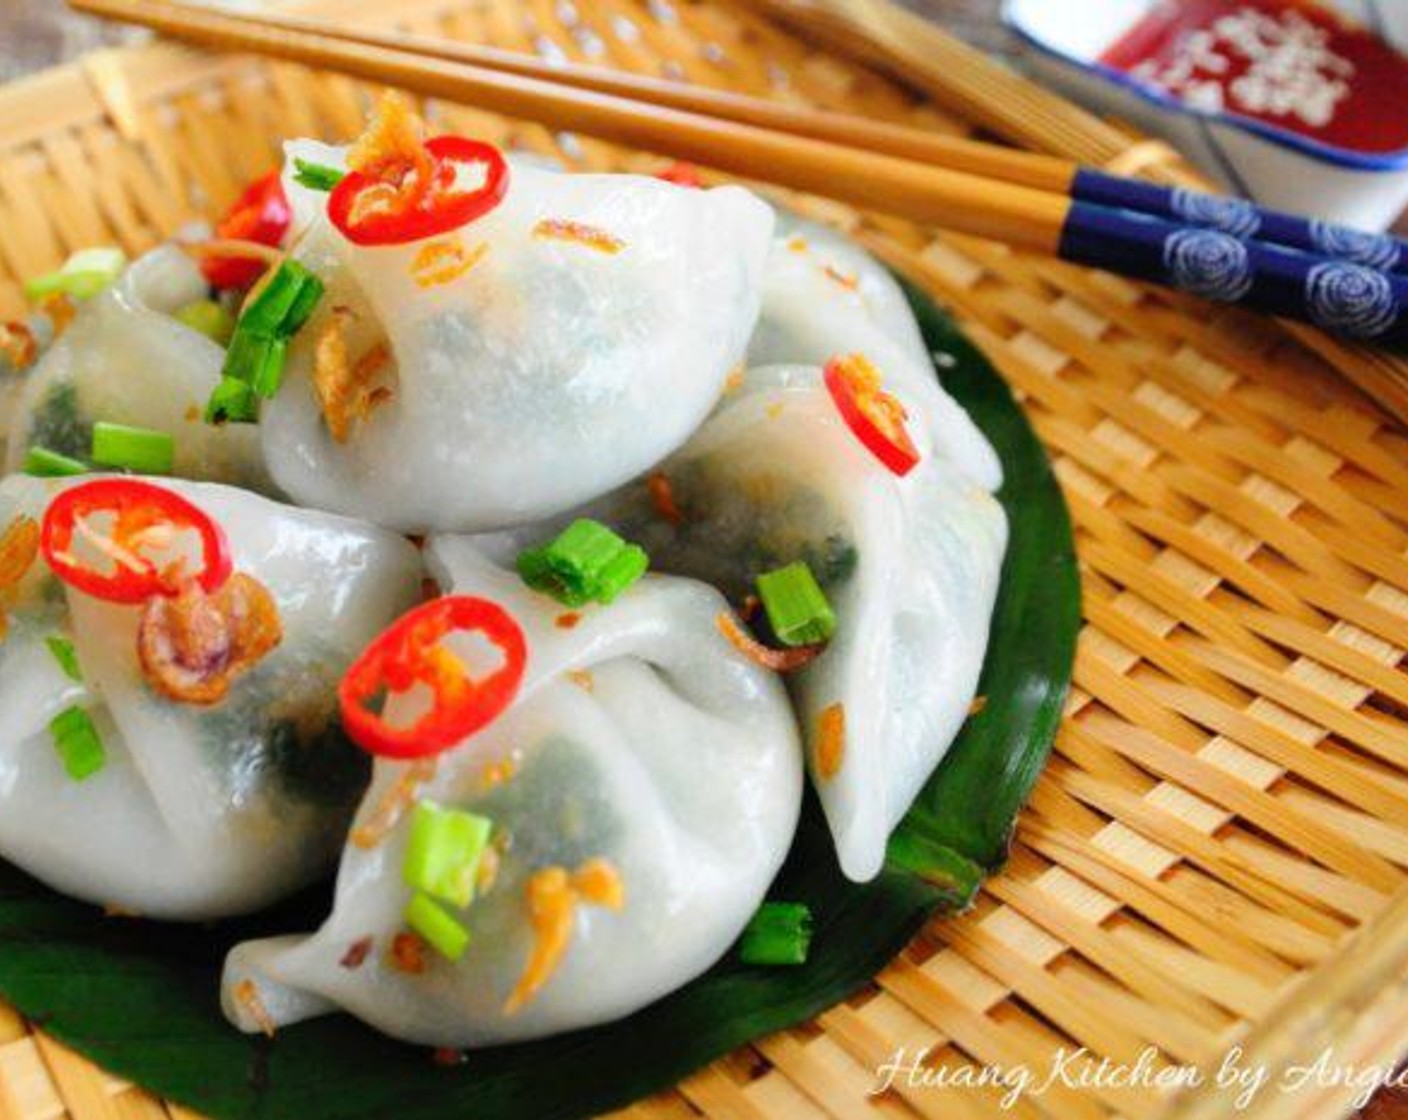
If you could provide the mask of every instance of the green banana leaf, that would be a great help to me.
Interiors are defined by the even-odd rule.
[[[809,904],[816,922],[810,961],[797,968],[749,968],[730,955],[688,986],[624,1021],[543,1042],[475,1051],[462,1065],[437,1065],[426,1050],[391,1041],[343,1014],[287,1028],[273,1040],[243,1036],[225,1023],[218,1005],[219,974],[226,949],[245,937],[315,928],[329,909],[327,887],[244,921],[201,927],[105,918],[0,862],[0,993],[48,1033],[121,1076],[220,1120],[441,1120],[452,1116],[549,1120],[598,1114],[661,1090],[740,1044],[808,1019],[857,991],[893,958],[935,910],[961,908],[1004,857],[1014,819],[1049,751],[1068,685],[1078,624],[1079,594],[1069,519],[1045,455],[1002,381],[926,296],[908,289],[930,347],[940,355],[942,381],[990,437],[1006,466],[1005,503],[1012,536],[980,691],[987,704],[969,723],[894,838],[887,868],[871,883],[857,886],[841,877],[818,804],[809,795],[793,850],[771,894]]]

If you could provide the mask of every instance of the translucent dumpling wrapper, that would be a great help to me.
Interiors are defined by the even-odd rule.
[[[546,1036],[619,1018],[661,997],[708,968],[729,948],[754,913],[791,843],[799,813],[802,779],[801,751],[785,691],[774,675],[743,660],[718,634],[713,620],[725,605],[717,592],[693,581],[648,575],[608,607],[588,607],[570,628],[559,623],[566,610],[482,557],[461,538],[435,538],[427,549],[429,565],[447,591],[490,599],[506,608],[525,631],[529,653],[525,677],[513,706],[486,729],[438,757],[433,775],[416,788],[417,796],[491,820],[499,858],[497,876],[466,908],[446,910],[468,933],[468,946],[457,963],[426,947],[424,973],[407,973],[390,959],[413,891],[403,878],[409,813],[371,847],[348,846],[344,853],[332,915],[316,934],[245,943],[230,953],[224,976],[224,1005],[233,1022],[250,1031],[342,1008],[395,1037],[427,1045],[465,1047]],[[574,873],[593,860],[613,870],[625,895],[620,909],[583,903],[576,907],[565,952],[531,997],[520,989],[535,944],[525,892],[530,876],[555,866]],[[415,764],[380,759],[356,827],[368,826]],[[250,985],[262,1010],[253,1016],[240,986]]]
[[[834,357],[863,352],[884,375],[887,388],[901,396],[917,420],[928,429],[938,450],[987,490],[997,491],[1003,478],[1000,460],[966,412],[949,396],[935,376],[933,361],[909,304],[894,277],[864,249],[829,229],[785,213],[780,216],[765,275],[763,302],[757,329],[749,345],[748,364],[753,367],[777,364],[825,364]]]
[[[647,549],[656,568],[707,580],[740,605],[754,590],[757,575],[805,560],[827,596],[837,620],[835,635],[820,656],[788,677],[807,747],[808,762],[846,875],[856,881],[870,880],[883,866],[887,839],[952,743],[970,711],[983,661],[1007,537],[1006,517],[1000,503],[962,468],[931,445],[921,424],[909,425],[922,459],[910,473],[899,478],[877,460],[845,424],[815,367],[770,367],[754,371],[691,441],[655,475],[666,481],[679,521],[664,516],[645,478],[578,512],[604,521]],[[565,521],[480,538],[481,547],[502,561],[560,530]],[[844,724],[837,738],[837,707]]]
[[[691,191],[642,175],[562,174],[515,162],[503,203],[453,234],[404,245],[359,247],[344,239],[326,217],[327,197],[285,180],[295,212],[295,253],[329,284],[328,296],[293,344],[280,396],[265,408],[261,426],[268,465],[278,483],[300,503],[345,512],[410,532],[499,528],[554,514],[616,487],[681,445],[711,409],[753,330],[773,217],[770,207],[742,188]],[[379,386],[390,392],[336,440],[315,391],[318,343],[340,315],[351,365],[376,354]],[[287,156],[338,167],[346,162],[342,150],[299,141],[287,146]]]
[[[283,628],[282,644],[232,685],[225,700],[206,708],[160,698],[146,683],[137,653],[138,609],[99,601],[58,581],[41,556],[4,599],[9,631],[0,645],[0,856],[70,896],[155,918],[208,919],[251,911],[312,881],[333,863],[366,780],[365,760],[336,728],[335,690],[341,673],[367,641],[418,599],[421,576],[419,556],[410,543],[383,530],[317,512],[294,509],[222,485],[158,481],[186,497],[225,528],[237,570],[258,579],[274,596]],[[88,711],[102,740],[107,764],[79,782],[67,774],[49,729],[49,720],[74,705]],[[0,483],[0,534],[21,514],[40,522],[51,499],[73,482],[13,476]],[[49,646],[50,639],[72,641],[83,680],[71,680]]]
[[[102,421],[160,431],[174,438],[174,476],[219,482],[267,492],[271,490],[257,431],[251,425],[209,425],[203,419],[207,401],[219,381],[226,350],[173,316],[185,305],[208,297],[208,286],[196,262],[175,245],[165,245],[136,260],[111,289],[81,303],[74,321],[26,375],[15,408],[6,455],[6,471],[19,471],[31,446],[81,460],[89,459],[94,422]]]

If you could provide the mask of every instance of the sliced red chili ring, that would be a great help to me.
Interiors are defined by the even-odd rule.
[[[60,493],[48,506],[41,530],[41,550],[50,568],[61,581],[95,598],[122,604],[140,604],[157,595],[177,595],[183,582],[193,579],[209,594],[218,591],[230,578],[233,568],[228,540],[222,528],[197,506],[172,491],[136,479],[106,478],[77,485]],[[141,551],[155,541],[142,540],[154,530],[169,530],[175,534],[191,532],[199,538],[202,555],[200,571],[162,569]],[[112,561],[113,570],[107,573],[87,565],[74,554],[74,536],[85,537]],[[87,519],[104,514],[114,517],[111,528],[100,534]]]
[[[279,173],[274,171],[254,181],[216,225],[216,235],[218,239],[251,241],[274,247],[281,245],[292,224],[292,210],[284,191]],[[240,289],[250,287],[267,267],[260,260],[214,256],[205,259],[201,266],[206,279],[217,289]]]
[[[880,374],[864,355],[854,354],[833,359],[824,369],[825,384],[841,416],[860,441],[881,463],[898,476],[904,476],[920,461],[920,455],[905,425],[907,415],[902,404],[882,388]]]
[[[698,169],[694,164],[683,161],[677,161],[656,173],[655,177],[664,181],[683,187],[697,189],[703,188],[704,184],[702,177]]]
[[[373,755],[402,759],[422,758],[446,751],[495,720],[512,702],[521,683],[527,660],[527,640],[515,619],[496,602],[470,596],[448,596],[433,600],[407,613],[371,643],[346,673],[338,689],[343,725],[354,742]],[[487,676],[473,681],[459,658],[443,644],[444,639],[457,632],[479,633],[501,652],[504,662]],[[419,683],[430,688],[431,709],[414,722],[404,726],[393,725],[370,706],[390,694],[406,692]]]
[[[494,209],[502,200],[508,187],[508,167],[500,151],[491,144],[455,136],[440,136],[427,141],[424,148],[430,157],[429,183],[416,160],[387,160],[371,170],[350,172],[331,192],[328,205],[329,218],[348,240],[363,246],[402,244],[421,240],[459,229]],[[478,167],[481,181],[471,187],[460,187],[461,176],[473,176]]]

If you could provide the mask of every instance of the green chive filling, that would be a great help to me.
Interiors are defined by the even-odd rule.
[[[745,964],[769,966],[800,965],[807,961],[813,933],[812,915],[809,907],[803,903],[765,902],[754,916],[742,935],[738,950],[740,958]]]
[[[574,522],[549,544],[520,553],[517,562],[519,574],[530,588],[547,594],[568,607],[579,607],[589,602],[610,603],[644,574],[650,565],[648,555],[637,545],[628,543],[601,523],[588,519],[581,519]]]
[[[468,931],[428,896],[417,892],[406,907],[404,918],[408,927],[419,935],[448,961],[455,962],[462,957],[469,942]]]
[[[99,421],[94,424],[91,457],[96,464],[146,474],[169,474],[174,464],[175,445],[173,437],[164,432]]]
[[[88,472],[89,468],[85,463],[42,447],[31,447],[26,453],[22,469],[25,474],[38,477],[61,477],[81,475]]]
[[[758,576],[756,582],[757,590],[773,631],[782,643],[789,646],[811,645],[827,641],[835,634],[836,616],[827,598],[806,562],[799,561]]]
[[[128,258],[122,250],[115,248],[93,248],[75,252],[57,272],[27,280],[23,287],[27,299],[36,302],[54,295],[65,294],[77,299],[88,299],[102,292],[116,282],[128,264]]]
[[[479,815],[442,807],[429,800],[421,800],[416,805],[402,868],[404,882],[433,898],[464,908],[472,901],[481,860],[492,832],[492,822]]]
[[[74,682],[81,682],[83,677],[73,642],[63,637],[52,636],[45,639],[46,645],[52,655],[66,676]]]
[[[325,165],[318,164],[295,157],[295,181],[306,188],[317,191],[332,191],[345,177],[346,173]]]
[[[81,708],[74,706],[66,709],[50,722],[49,728],[56,749],[68,775],[75,781],[82,781],[103,769],[107,760],[106,752],[96,727],[87,712]]]
[[[216,300],[202,299],[187,304],[177,310],[174,316],[180,322],[222,346],[228,346],[234,334],[236,321],[232,313]]]

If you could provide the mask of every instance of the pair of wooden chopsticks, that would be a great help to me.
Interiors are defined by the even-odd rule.
[[[1235,250],[1198,228],[1223,221],[1228,208],[1217,200],[1178,211],[1178,192],[1093,172],[1065,160],[888,124],[595,68],[552,65],[527,55],[290,15],[239,16],[162,0],[69,0],[75,9],[139,25],[201,46],[246,51],[311,65],[701,163],[721,170],[966,233],[1285,314],[1337,327],[1333,313],[1311,303],[1310,272],[1325,256],[1311,240],[1312,223],[1285,215],[1264,216],[1245,205],[1233,212],[1245,237],[1248,212],[1281,241],[1289,228],[1294,255],[1273,246],[1230,261],[1237,273],[1223,275]],[[1348,322],[1349,331],[1369,325],[1391,341],[1408,341],[1408,278],[1393,278],[1390,313]],[[1167,239],[1181,239],[1172,254]]]

